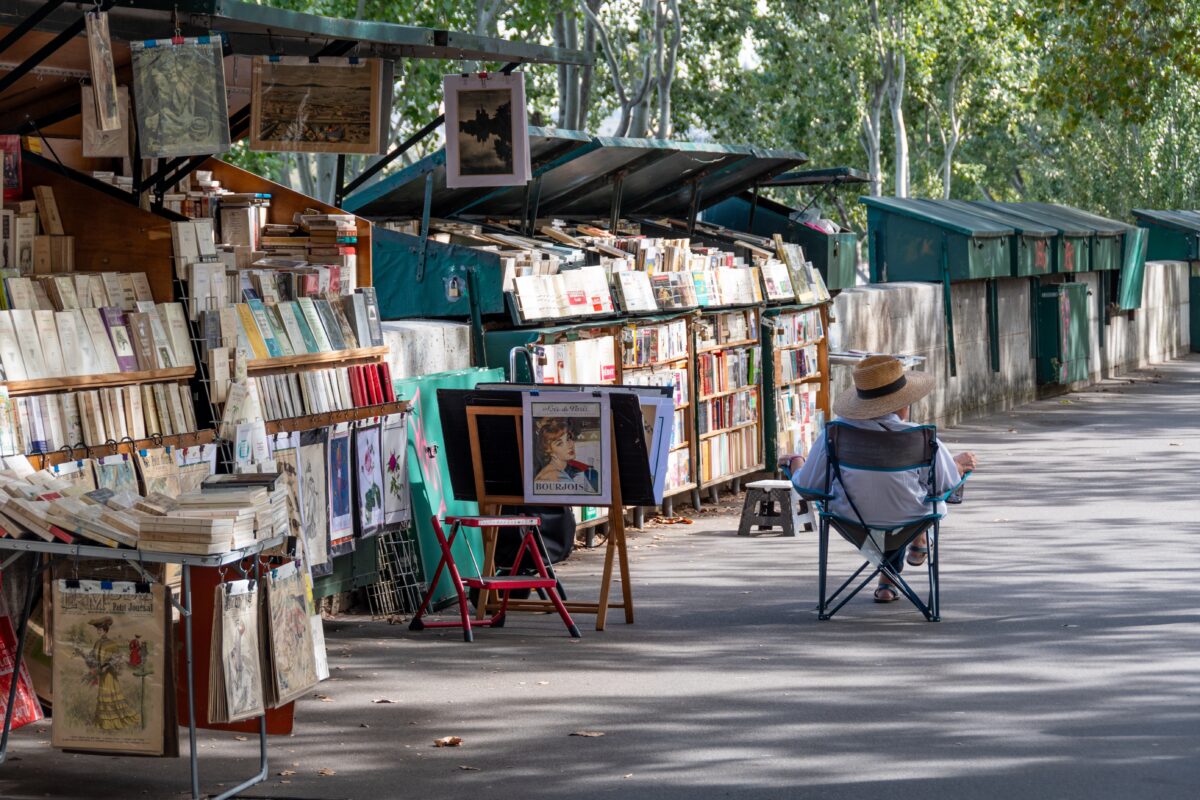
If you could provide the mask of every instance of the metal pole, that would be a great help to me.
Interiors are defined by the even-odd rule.
[[[16,692],[20,678],[24,646],[28,627],[28,621],[32,611],[32,604],[37,584],[40,580],[42,555],[39,551],[34,553],[34,566],[27,589],[22,613],[16,633],[17,639],[9,688],[2,732],[0,736],[0,764],[4,763],[7,753],[7,746],[14,709]]]
[[[200,796],[196,736],[195,697],[193,657],[193,639],[191,583],[190,566],[185,563],[182,567],[182,580],[183,604],[186,611],[184,615],[186,669],[189,732],[191,784],[193,800],[199,800]]]
[[[42,20],[62,5],[66,0],[48,0],[39,8],[6,35],[0,42],[0,53],[4,52],[24,36],[24,34],[31,30]]]

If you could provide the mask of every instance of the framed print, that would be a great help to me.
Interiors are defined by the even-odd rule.
[[[135,41],[130,44],[132,59],[134,100],[141,157],[150,158],[221,154],[231,149],[221,36],[188,37],[181,40],[164,39]]]
[[[511,74],[448,75],[443,78],[446,140],[446,184],[448,188],[483,187],[521,185],[528,181],[531,173],[528,138],[528,128],[523,73],[515,72]]]
[[[524,500],[529,503],[579,505],[607,505],[611,500],[611,424],[610,399],[607,394],[586,392],[552,392],[545,395],[529,392],[523,394],[523,444]]]
[[[304,546],[309,568],[315,578],[329,574],[332,570],[329,541],[328,500],[326,445],[326,429],[301,431],[298,464],[300,487],[300,503],[304,535]]]
[[[383,423],[381,441],[381,453],[383,457],[384,485],[384,524],[388,526],[401,525],[410,522],[412,515],[407,466],[408,451],[408,414],[395,414],[387,417]]]
[[[250,150],[360,154],[371,155],[383,153],[390,129],[392,63],[378,59],[338,58],[319,59],[315,63],[304,57],[267,56],[254,58],[252,80]]]
[[[327,446],[328,464],[327,468],[330,551],[332,555],[340,555],[354,550],[354,531],[351,453],[350,430],[333,428],[329,434]]]
[[[381,426],[376,423],[363,425],[354,430],[355,470],[355,498],[357,502],[356,516],[358,533],[362,538],[379,533],[384,521],[383,476],[381,450]]]
[[[123,119],[120,114],[118,99],[117,85],[107,13],[99,10],[85,13],[86,34],[88,45],[95,117],[97,121],[98,129],[102,131],[115,131],[123,127]]]

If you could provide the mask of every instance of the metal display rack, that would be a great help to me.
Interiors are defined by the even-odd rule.
[[[243,572],[252,572],[256,583],[261,576],[261,565],[257,555],[283,543],[285,537],[280,536],[257,542],[252,546],[222,554],[202,556],[110,548],[101,546],[24,540],[0,539],[0,552],[7,551],[13,553],[0,562],[0,573],[25,553],[34,554],[33,571],[26,592],[16,632],[17,640],[14,663],[21,663],[36,588],[42,584],[38,576],[56,560],[87,558],[122,562],[133,568],[147,581],[156,582],[144,568],[144,564],[173,564],[182,567],[182,591],[180,599],[172,598],[172,603],[183,619],[188,707],[189,755],[192,799],[197,800],[201,797],[199,780],[196,732],[191,583],[191,567],[218,568],[240,563],[250,557],[254,567]],[[266,712],[259,719],[259,770],[256,775],[217,796],[213,800],[229,798],[266,779],[268,773]],[[3,727],[0,733],[0,765],[5,762],[16,690],[19,682],[15,674],[10,684]],[[175,697],[170,695],[167,702],[175,702]]]

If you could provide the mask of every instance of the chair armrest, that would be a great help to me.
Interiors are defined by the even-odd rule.
[[[797,487],[793,486],[801,498],[808,500],[815,500],[819,501],[832,499],[832,495],[826,492],[808,487]]]
[[[951,489],[940,495],[931,495],[926,497],[926,502],[947,502],[951,496],[959,490],[965,483],[972,473],[971,471],[967,471],[961,478]]]

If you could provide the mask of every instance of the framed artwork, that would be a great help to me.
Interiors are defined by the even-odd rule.
[[[357,502],[357,529],[360,536],[364,537],[378,534],[384,522],[383,469],[381,450],[381,426],[375,423],[361,425],[354,430],[355,470],[355,498]]]
[[[667,475],[675,414],[674,399],[670,397],[660,397],[640,396],[639,400],[642,412],[650,465],[650,472],[653,478],[653,492],[656,503],[661,503]]]
[[[330,550],[333,555],[337,555],[354,550],[353,490],[351,472],[351,452],[350,431],[346,429],[342,430],[332,429],[329,434],[327,447],[328,461],[327,473],[328,477],[328,495]]]
[[[92,580],[57,580],[52,583],[54,655],[52,671],[55,699],[52,745],[65,749],[130,754],[163,755],[166,746],[166,635],[168,619],[164,585]]]
[[[412,513],[407,467],[408,447],[408,418],[406,414],[395,414],[386,418],[382,427],[382,445],[384,489],[384,524],[388,526],[402,525],[411,521]]]
[[[446,184],[448,188],[483,187],[519,185],[528,182],[531,173],[528,138],[528,127],[523,72],[509,74],[448,75],[443,78],[446,140]]]
[[[88,45],[93,95],[93,106],[98,129],[102,131],[115,131],[123,128],[123,119],[118,99],[118,90],[107,13],[99,10],[98,9],[85,14],[86,33]]]
[[[141,157],[149,158],[220,154],[230,149],[230,139],[221,37],[217,35],[187,38],[181,40],[163,39],[131,42],[134,97]]]
[[[610,399],[607,394],[586,392],[554,392],[543,395],[526,391],[522,396],[523,414],[523,442],[524,500],[531,504],[606,505],[611,501],[611,424]]]
[[[298,468],[305,552],[309,559],[309,566],[315,578],[332,572],[329,543],[328,492],[326,445],[326,430],[319,429],[301,433],[298,455]]]
[[[268,645],[270,654],[268,665],[273,707],[278,707],[296,699],[318,683],[318,676],[310,616],[308,612],[307,591],[302,573],[294,561],[270,570],[264,578]]]
[[[389,134],[393,77],[392,63],[381,59],[329,58],[314,62],[304,57],[263,56],[254,59],[252,76],[250,150],[359,154],[370,155],[382,153]]]

